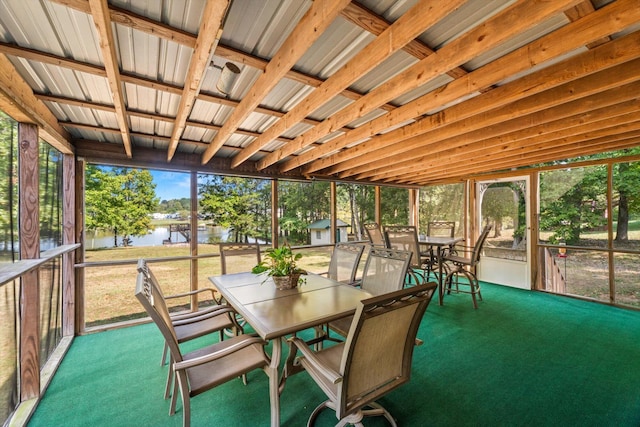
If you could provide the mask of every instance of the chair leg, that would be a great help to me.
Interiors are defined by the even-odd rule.
[[[166,359],[168,348],[168,346],[165,340],[162,356],[161,361],[161,366],[164,366],[166,363]]]
[[[479,284],[477,279],[475,275],[467,270],[463,270],[463,272],[465,276],[469,282],[470,290],[472,297],[474,308],[477,309],[478,307],[477,301],[476,294],[479,294]]]

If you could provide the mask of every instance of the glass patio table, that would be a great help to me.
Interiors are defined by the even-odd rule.
[[[279,394],[281,390],[279,369],[284,341],[284,337],[355,313],[356,306],[362,299],[370,297],[370,294],[357,288],[314,274],[304,276],[306,282],[292,289],[280,290],[276,288],[271,277],[264,281],[264,276],[246,272],[216,276],[209,278],[225,299],[253,328],[258,335],[266,341],[273,341],[270,370],[279,374],[270,375],[271,426],[280,426]],[[282,374],[282,382],[286,378]]]

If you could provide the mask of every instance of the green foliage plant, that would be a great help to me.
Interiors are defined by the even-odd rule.
[[[301,252],[294,254],[289,244],[285,244],[278,248],[270,248],[266,250],[263,260],[252,269],[252,273],[257,274],[261,274],[266,273],[267,277],[275,276],[276,277],[280,277],[289,276],[297,274],[306,274],[305,270],[298,267],[297,262],[302,256]]]

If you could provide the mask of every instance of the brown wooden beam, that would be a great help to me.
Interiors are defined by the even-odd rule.
[[[39,152],[38,129],[36,125],[24,123],[19,123],[18,128],[19,150],[19,206],[20,218],[19,225],[20,247],[20,258],[23,260],[40,258],[39,181],[39,165],[38,156]],[[22,276],[21,295],[20,358],[20,385],[21,401],[39,397],[40,391],[40,311],[39,270],[34,270]]]

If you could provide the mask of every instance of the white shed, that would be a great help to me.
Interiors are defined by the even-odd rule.
[[[331,244],[331,238],[330,231],[331,227],[329,219],[321,219],[307,226],[311,234],[311,245]],[[348,224],[338,219],[337,221],[337,231],[336,242],[346,242],[348,238],[347,230]]]

